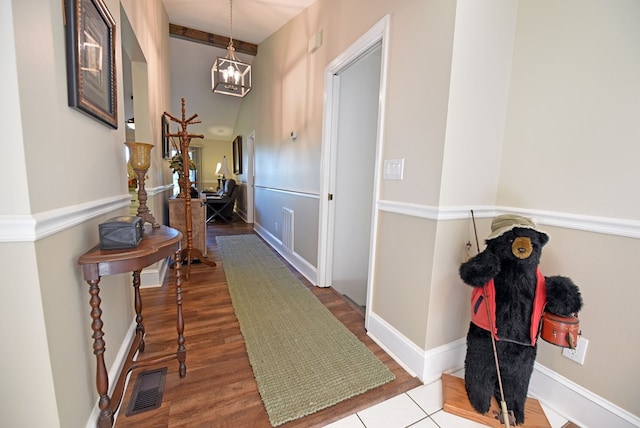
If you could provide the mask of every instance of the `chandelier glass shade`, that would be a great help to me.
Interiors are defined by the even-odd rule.
[[[240,97],[244,97],[251,89],[251,65],[240,61],[235,55],[235,50],[230,41],[227,57],[217,57],[211,70],[212,80],[212,92]]]
[[[224,57],[217,57],[211,69],[212,87],[212,92],[240,97],[244,97],[251,89],[251,65],[240,61],[235,54],[235,49],[233,45],[233,12],[232,0],[230,0],[230,32],[229,43],[227,47],[227,55]]]

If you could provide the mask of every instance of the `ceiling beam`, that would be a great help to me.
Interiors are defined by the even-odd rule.
[[[228,37],[218,35],[170,23],[169,26],[169,30],[170,36],[182,39],[209,45],[224,49],[228,48],[229,41]],[[255,56],[257,55],[258,45],[234,39],[233,44],[236,52]]]

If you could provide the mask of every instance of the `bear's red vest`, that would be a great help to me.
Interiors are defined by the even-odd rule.
[[[484,299],[484,293],[483,288],[486,289],[493,326],[494,327],[493,334],[496,340],[500,340],[497,331],[495,309],[495,286],[492,278],[484,287],[474,287],[471,298],[471,321],[479,327],[490,332],[490,326],[486,307],[482,303]],[[545,279],[541,272],[536,267],[536,280],[537,280],[532,312],[530,332],[531,346],[535,345],[539,331],[539,326],[546,301],[546,294]]]

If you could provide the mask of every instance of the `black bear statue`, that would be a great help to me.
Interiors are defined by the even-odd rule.
[[[471,321],[467,336],[467,347],[465,361],[465,387],[471,405],[480,413],[484,414],[489,410],[492,396],[500,403],[501,397],[490,331],[492,326],[499,363],[502,385],[507,408],[513,411],[517,425],[524,423],[527,392],[537,352],[537,341],[544,310],[560,316],[570,316],[582,309],[582,299],[579,289],[569,278],[560,276],[543,276],[538,267],[543,248],[549,239],[548,234],[538,229],[531,219],[518,215],[506,214],[494,218],[491,225],[491,233],[486,240],[486,249],[459,266],[459,274],[464,283],[473,287],[471,303]]]

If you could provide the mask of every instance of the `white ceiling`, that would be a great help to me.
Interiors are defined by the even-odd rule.
[[[224,36],[250,43],[259,44],[269,36],[314,2],[316,0],[232,0],[232,21],[230,19],[230,1],[226,0],[162,0],[169,18],[170,23]],[[230,26],[232,22],[232,34],[230,34]]]
[[[293,18],[313,3],[316,0],[232,0],[233,29],[230,35],[230,0],[162,0],[169,18],[169,23],[228,37],[232,35],[234,40],[259,44]],[[171,66],[173,92],[172,109],[176,112],[180,112],[179,97],[186,97],[188,111],[197,113],[202,123],[195,125],[191,131],[203,135],[207,139],[226,140],[231,141],[234,136],[233,131],[240,106],[241,99],[236,97],[211,93],[210,68],[216,56],[226,56],[226,50],[193,42],[176,39],[171,39],[174,60]],[[239,59],[244,62],[253,63],[253,57],[245,54],[238,54]],[[188,69],[179,65],[185,63],[192,64]],[[190,44],[188,49],[181,48],[185,43]]]

